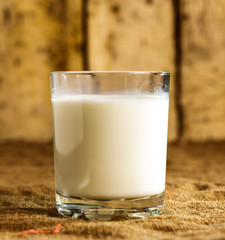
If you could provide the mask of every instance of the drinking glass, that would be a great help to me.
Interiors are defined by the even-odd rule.
[[[54,135],[54,156],[56,199],[57,209],[63,216],[93,220],[110,220],[117,217],[128,219],[148,217],[153,214],[159,214],[162,210],[164,202],[166,167],[169,96],[169,84],[170,74],[166,72],[144,71],[81,71],[79,72],[51,72],[51,93]]]

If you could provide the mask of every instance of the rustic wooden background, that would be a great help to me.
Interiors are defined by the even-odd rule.
[[[16,140],[33,141],[51,141],[52,137],[49,73],[55,70],[162,70],[171,72],[170,116],[169,121],[169,141],[216,141],[225,139],[225,0],[82,0],[8,0],[0,2],[0,141]]]

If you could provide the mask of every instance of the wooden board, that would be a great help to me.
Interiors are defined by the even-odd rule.
[[[52,139],[51,107],[50,102],[50,82],[49,77],[50,71],[61,70],[67,70],[68,67],[74,66],[73,70],[77,69],[80,70],[82,62],[80,50],[76,62],[74,62],[75,56],[75,52],[78,52],[76,44],[80,39],[76,40],[72,39],[71,35],[76,36],[80,34],[78,30],[80,25],[76,25],[76,30],[72,26],[81,18],[79,14],[74,21],[71,21],[77,12],[81,11],[79,7],[75,8],[80,1],[71,2],[73,1],[53,0],[25,0],[21,1],[13,0],[9,0],[0,2],[0,39],[1,43],[0,48],[0,140],[12,140],[16,139],[32,141],[47,141]]]
[[[225,138],[225,83],[224,79],[225,73],[225,0],[182,0],[182,28],[183,26],[182,37],[183,60],[182,63],[182,94],[183,122],[183,139],[191,141],[221,140]]]
[[[74,0],[27,0],[21,1],[9,0],[0,2],[0,126],[0,140],[12,140],[16,139],[36,141],[47,141],[52,139],[49,74],[50,71],[59,70],[82,70],[85,64],[91,70],[162,70],[171,72],[171,91],[169,131],[170,139],[175,140],[177,136],[177,127],[174,94],[174,57],[173,20],[172,1],[163,0],[157,1],[141,1],[137,2],[133,0],[127,5],[126,1],[114,1],[90,0],[88,6],[84,5],[86,1]],[[88,8],[89,17],[83,10]],[[83,40],[87,44],[83,46]]]
[[[174,39],[173,12],[172,1],[165,0],[155,1],[133,0],[129,1],[123,0],[89,0],[88,11],[88,44],[89,66],[90,70],[162,70],[171,72],[170,105],[169,134],[169,139],[173,140],[177,139],[177,125],[175,104],[174,91],[174,74],[175,70],[174,59],[175,52],[174,47]]]

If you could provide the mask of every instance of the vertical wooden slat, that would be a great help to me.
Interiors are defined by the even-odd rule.
[[[134,0],[127,1],[125,0],[89,0],[88,11],[89,15],[88,22],[88,36],[89,62],[90,70],[162,70],[171,72],[170,112],[169,127],[169,140],[177,140],[177,127],[176,112],[174,96],[174,77],[175,67],[174,60],[175,56],[174,41],[174,36],[173,11],[172,0],[145,1],[143,0],[138,1]]]
[[[183,55],[182,68],[182,95],[183,117],[184,130],[183,139],[191,141],[221,140],[225,138],[225,83],[224,79],[225,73],[225,0],[181,0],[182,14],[182,37]]]
[[[66,58],[65,53],[65,43],[61,40],[64,36],[63,1],[53,0],[25,0],[21,1],[13,0],[7,0],[0,3],[0,77],[1,81],[0,92],[0,140],[10,140],[15,139],[37,141],[46,141],[52,138],[51,114],[50,103],[50,95],[49,72],[55,70],[59,70],[64,63]]]

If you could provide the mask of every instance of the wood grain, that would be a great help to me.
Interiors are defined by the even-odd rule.
[[[225,80],[224,82],[225,71],[225,0],[181,0],[182,20],[182,47],[183,51],[182,72],[182,97],[183,119],[183,137],[185,140],[194,141],[221,140],[225,138]]]
[[[124,0],[89,0],[88,11],[88,50],[90,70],[162,70],[171,72],[170,105],[169,132],[169,139],[173,140],[177,139],[177,124],[175,104],[174,93],[174,74],[175,70],[174,57],[175,52],[174,45],[174,35],[173,16],[172,1],[165,0],[155,1],[146,1],[142,0],[138,1],[132,0],[128,2]]]
[[[66,67],[66,49],[63,38],[64,34],[64,16],[65,14],[63,1],[51,0],[25,0],[21,1],[13,0],[1,1],[0,8],[0,39],[1,37],[0,57],[0,140],[4,140],[17,139],[35,141],[47,141],[52,138],[52,134],[50,100],[50,92],[49,75],[50,71],[57,70]]]

